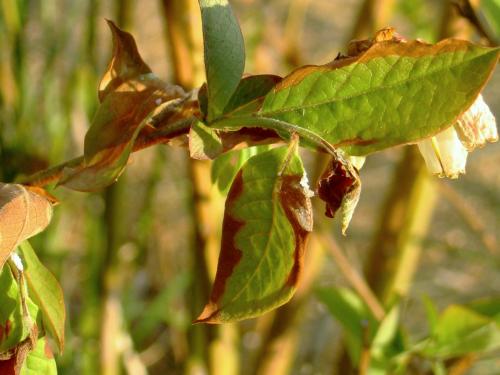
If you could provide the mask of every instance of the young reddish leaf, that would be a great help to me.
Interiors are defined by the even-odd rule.
[[[20,246],[20,254],[23,260],[25,277],[29,288],[29,295],[41,310],[43,323],[45,328],[56,342],[61,353],[64,347],[64,342],[65,310],[63,292],[57,280],[52,274],[40,261],[28,241],[24,241]]]
[[[319,198],[326,202],[326,207],[325,216],[333,218],[337,210],[341,207],[342,215],[342,232],[345,234],[360,196],[361,188],[361,182],[357,171],[348,161],[332,158],[330,162],[319,180],[317,189]]]
[[[309,190],[301,161],[297,153],[297,143],[290,147],[280,147],[258,154],[247,161],[234,180],[226,201],[223,227],[221,251],[215,280],[210,300],[196,322],[217,323],[236,321],[257,316],[287,302],[293,295],[300,275],[305,244],[308,234],[312,229],[312,213]]]
[[[496,66],[500,49],[482,47],[463,40],[447,39],[433,45],[416,40],[406,42],[384,30],[365,45],[359,44],[351,51],[354,56],[336,59],[333,63],[321,66],[306,66],[296,70],[286,77],[266,96],[259,115],[287,122],[307,129],[317,134],[333,145],[342,148],[351,155],[362,155],[400,144],[412,143],[436,134],[451,126],[462,113],[469,108],[476,99]]]
[[[43,231],[50,221],[52,217],[52,204],[45,196],[38,194],[37,191],[19,184],[10,184],[0,183],[0,269],[1,269],[17,245],[23,241]]]
[[[99,97],[101,102],[90,128],[85,136],[84,153],[84,165],[79,168],[67,168],[64,172],[59,184],[75,190],[86,191],[97,190],[114,182],[124,170],[135,141],[140,131],[147,131],[150,126],[145,120],[153,111],[161,105],[184,95],[184,91],[180,87],[166,84],[155,76],[139,55],[134,39],[130,34],[121,30],[109,20],[108,22],[113,35],[114,48],[111,63],[102,80],[99,87]]]
[[[191,126],[189,136],[189,144],[190,156],[195,159],[202,160],[210,160],[215,158],[221,154],[223,150],[222,142],[216,130],[214,130],[206,126],[202,123],[198,121]]]

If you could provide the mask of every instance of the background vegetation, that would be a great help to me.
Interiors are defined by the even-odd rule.
[[[123,372],[161,374],[347,374],[351,367],[346,357],[340,326],[320,299],[318,289],[352,285],[342,275],[339,248],[365,276],[383,304],[388,305],[396,294],[403,295],[402,322],[411,337],[422,338],[428,330],[424,302],[429,297],[440,310],[452,303],[466,303],[479,298],[500,296],[499,249],[496,235],[499,231],[499,178],[500,148],[497,143],[471,155],[466,175],[454,182],[430,178],[411,146],[371,155],[361,173],[365,188],[347,237],[341,237],[338,222],[318,224],[306,254],[306,272],[299,292],[289,304],[258,319],[220,326],[190,325],[205,304],[215,272],[224,202],[210,178],[210,164],[191,160],[184,148],[161,147],[138,152],[118,183],[99,194],[82,194],[60,188],[56,191],[61,204],[49,229],[31,241],[42,260],[54,273],[64,289],[68,317],[65,354],[57,358],[60,374],[117,374]],[[82,154],[83,138],[97,106],[97,85],[111,52],[111,40],[103,18],[110,18],[135,35],[142,57],[163,80],[196,88],[204,81],[200,15],[196,0],[135,1],[1,0],[0,7],[0,181],[7,181]],[[397,0],[332,1],[328,0],[233,0],[246,40],[247,72],[285,74],[295,66],[307,63],[324,63],[334,58],[350,39],[370,36],[375,29],[392,24],[402,35],[434,41],[453,34],[480,42],[481,35],[445,1]],[[470,374],[498,374],[499,352],[469,359],[466,366]],[[494,114],[500,113],[499,72],[483,93]],[[490,0],[479,5],[493,31],[500,23],[498,1]],[[306,154],[310,170],[320,171],[325,160]]]

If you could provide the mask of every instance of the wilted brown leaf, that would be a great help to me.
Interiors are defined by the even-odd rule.
[[[361,188],[361,182],[359,178],[358,173],[354,167],[347,162],[333,157],[319,180],[317,190],[319,198],[326,202],[325,216],[333,218],[338,209],[341,208],[342,214],[342,232],[345,234],[355,208],[359,199]]]
[[[0,270],[9,257],[11,253],[19,243],[41,232],[50,222],[52,215],[52,204],[48,199],[37,190],[17,184],[8,184],[0,183]]]
[[[184,95],[184,91],[178,86],[166,84],[155,76],[139,55],[135,41],[131,34],[119,29],[113,22],[108,21],[113,37],[114,48],[112,60],[99,85],[99,98],[101,102],[91,126],[86,135],[84,149],[84,165],[79,168],[67,168],[64,172],[59,184],[75,190],[86,191],[97,190],[114,182],[123,171],[134,143],[140,131],[148,131],[151,125],[143,122],[156,108]]]

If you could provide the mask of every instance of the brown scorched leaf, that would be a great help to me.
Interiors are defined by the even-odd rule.
[[[332,158],[322,175],[318,183],[317,190],[319,198],[326,202],[325,216],[333,218],[338,209],[341,209],[342,217],[342,232],[345,234],[360,196],[361,188],[361,182],[357,170],[347,161],[338,158]]]
[[[14,249],[23,241],[43,231],[50,222],[52,215],[52,203],[43,195],[37,193],[37,190],[18,184],[10,184],[0,183],[0,269],[1,269]]]
[[[139,55],[136,44],[131,34],[119,29],[113,22],[108,21],[113,37],[113,58],[99,85],[99,97],[101,104],[85,137],[84,154],[84,163],[81,167],[65,169],[59,184],[75,190],[84,191],[91,191],[100,189],[113,183],[124,170],[135,141],[140,132],[146,132],[152,129],[151,125],[144,121],[156,108],[184,95],[184,91],[178,86],[166,84],[155,76]]]

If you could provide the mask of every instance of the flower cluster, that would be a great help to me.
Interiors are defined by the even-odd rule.
[[[442,132],[432,137],[419,142],[418,145],[420,151],[430,172],[441,177],[456,178],[461,174],[465,173],[465,169],[467,154],[478,147],[482,147],[487,142],[496,142],[498,139],[498,135],[495,118],[480,94],[471,107],[460,116],[455,124]]]

